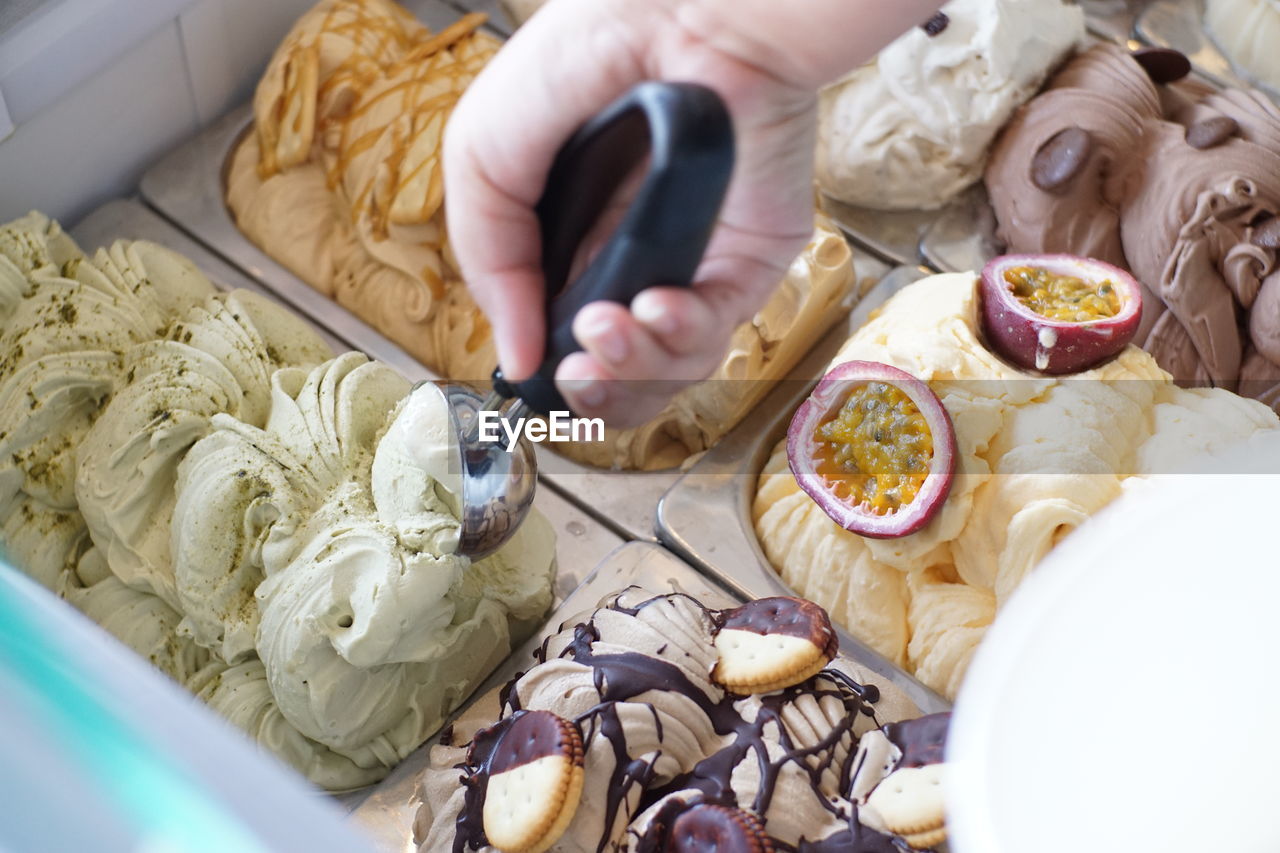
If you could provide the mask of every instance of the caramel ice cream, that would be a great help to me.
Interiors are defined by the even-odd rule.
[[[373,783],[437,729],[447,714],[538,624],[551,601],[555,546],[549,524],[535,510],[504,549],[476,563],[457,554],[459,479],[447,464],[448,411],[435,395],[411,393],[407,379],[355,352],[335,357],[312,330],[284,309],[248,291],[218,292],[189,261],[152,243],[122,241],[88,258],[49,219],[34,214],[0,228],[0,398],[9,401],[0,415],[0,541],[11,561],[67,600],[320,786],[340,791]]]
[[[980,178],[992,140],[1017,107],[1033,95],[1051,71],[1084,39],[1084,14],[1079,7],[1056,0],[952,0],[932,20],[904,34],[865,65],[825,89],[820,95],[817,176],[824,193],[844,202],[874,209],[933,209],[941,206]]]
[[[388,336],[441,376],[485,383],[497,360],[489,326],[451,264],[442,211],[440,148],[443,127],[458,97],[499,44],[477,28],[484,18],[470,15],[440,33],[431,33],[390,0],[324,0],[300,19],[278,49],[256,91],[254,129],[234,150],[227,174],[227,202],[242,232],[298,276]],[[775,295],[754,319],[736,330],[731,350],[710,382],[685,390],[656,419],[637,429],[610,434],[603,444],[559,445],[571,457],[600,466],[653,469],[677,465],[689,455],[707,448],[744,415],[770,384],[785,375],[812,342],[835,323],[855,293],[851,254],[839,233],[819,217],[811,243],[792,265]]]
[[[1178,75],[1176,58],[1168,52],[1148,52],[1140,61],[1118,47],[1103,44],[1075,58],[1010,123],[993,150],[985,181],[999,222],[999,234],[1011,252],[1062,252],[1093,257],[1130,269],[1145,289],[1143,322],[1137,340],[1177,382],[1225,387],[1274,405],[1280,404],[1280,285],[1276,283],[1280,227],[1280,109],[1258,91],[1230,89],[1219,93],[1194,82],[1165,82]]]
[[[1262,404],[1219,389],[1183,389],[1174,384],[1151,355],[1131,345],[1100,367],[1063,378],[1017,370],[990,352],[981,341],[975,274],[936,275],[905,288],[844,345],[831,364],[860,360],[889,364],[928,384],[946,408],[954,425],[956,466],[950,493],[938,514],[917,532],[895,539],[867,539],[841,528],[795,483],[783,445],[776,448],[760,476],[753,506],[754,526],[765,555],[792,589],[825,607],[835,621],[944,695],[954,697],[973,653],[1000,606],[1050,549],[1123,491],[1183,469],[1194,455],[1218,450],[1280,426],[1280,420]]]
[[[906,713],[849,664],[835,663],[794,687],[749,695],[730,695],[717,682],[718,634],[733,614],[748,607],[795,600],[765,599],[731,611],[710,610],[686,594],[654,595],[633,586],[604,600],[597,610],[569,620],[538,650],[536,665],[502,689],[483,698],[454,726],[451,743],[436,747],[422,783],[415,835],[420,851],[494,849],[485,835],[497,768],[511,763],[505,732],[533,714],[560,720],[581,737],[584,784],[571,821],[547,849],[554,851],[690,850],[680,826],[695,821],[716,838],[725,832],[746,832],[772,846],[723,846],[717,849],[888,851],[911,848],[875,812],[875,790],[899,768],[919,768],[941,762],[946,715],[880,727]],[[934,847],[945,835],[940,812],[934,818],[939,834],[919,848]]]

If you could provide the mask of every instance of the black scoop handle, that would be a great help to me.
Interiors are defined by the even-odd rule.
[[[534,410],[543,414],[570,409],[553,382],[556,370],[565,357],[582,349],[572,334],[572,321],[583,306],[602,299],[628,305],[641,292],[653,286],[689,286],[704,254],[722,204],[734,163],[734,137],[727,109],[714,91],[696,84],[647,82],[636,86],[577,131],[557,155],[537,210],[542,236],[542,263],[546,286],[547,342],[542,363],[535,375],[519,383],[507,383],[498,368],[493,375],[495,390],[505,397],[522,399]],[[575,282],[566,282],[577,250],[616,189],[648,152],[648,170],[620,225]]]

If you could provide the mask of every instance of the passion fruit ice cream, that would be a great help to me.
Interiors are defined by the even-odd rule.
[[[1002,239],[1012,253],[1066,253],[1094,258],[1131,272],[1144,288],[1144,311],[1134,340],[1181,384],[1210,384],[1280,405],[1280,218],[1280,110],[1260,91],[1234,89],[1218,92],[1183,78],[1190,66],[1182,55],[1152,48],[1131,55],[1117,46],[1099,45],[1073,59],[1011,121],[994,147],[985,178]]]
[[[1080,7],[1057,0],[952,0],[933,19],[912,30],[881,51],[876,58],[821,92],[816,174],[823,192],[841,201],[874,209],[935,209],[980,179],[990,144],[1016,108],[1034,94],[1048,75],[1084,39],[1084,15]]]
[[[480,700],[454,727],[452,742],[434,748],[421,788],[415,835],[420,851],[516,849],[498,839],[509,835],[509,814],[490,808],[492,799],[505,795],[509,777],[546,771],[533,765],[561,761],[578,777],[566,795],[540,787],[520,791],[521,806],[567,816],[526,849],[581,853],[592,851],[805,850],[862,853],[934,848],[946,838],[939,796],[932,805],[922,801],[915,832],[902,834],[890,828],[901,824],[888,801],[916,775],[939,780],[948,715],[899,722],[906,712],[891,687],[882,694],[867,674],[844,662],[830,663],[815,675],[774,690],[733,694],[720,684],[727,646],[721,639],[742,624],[771,647],[829,622],[819,607],[792,598],[763,599],[729,610],[712,610],[686,594],[655,595],[633,586],[604,600],[597,609],[569,620],[541,646],[532,669]]]
[[[449,472],[438,446],[448,414],[433,395],[411,394],[407,380],[354,352],[335,357],[310,328],[281,307],[247,291],[221,293],[187,260],[152,243],[121,241],[89,258],[50,219],[34,214],[0,228],[0,400],[0,445],[5,448],[0,494],[0,542],[11,562],[64,598],[318,785],[339,791],[375,782],[438,728],[444,718],[540,620],[550,603],[555,549],[549,525],[535,511],[505,549],[476,564],[454,553],[458,533],[456,472]]]
[[[444,229],[440,155],[443,129],[456,101],[499,44],[478,28],[484,16],[469,16],[435,34],[390,0],[323,0],[300,19],[278,48],[256,91],[253,130],[240,141],[228,163],[226,201],[244,235],[314,288],[343,305],[443,377],[485,383],[497,360],[490,329],[452,263]],[[765,308],[735,331],[728,355],[708,382],[686,389],[656,418],[638,429],[609,433],[603,443],[558,444],[568,456],[601,467],[656,469],[675,466],[723,436],[803,356],[809,345],[834,324],[856,295],[852,256],[843,238],[823,217],[816,218],[812,241],[793,263]]]
[[[894,478],[912,475],[905,462],[915,456],[917,472],[929,475],[951,463],[955,473],[947,495],[900,492],[896,504],[849,501],[836,494],[835,477],[813,497],[796,479],[782,445],[775,449],[760,476],[752,509],[755,528],[765,555],[792,589],[826,608],[837,622],[944,695],[954,696],[973,652],[1001,604],[1052,547],[1117,496],[1151,478],[1183,471],[1196,454],[1215,451],[1280,426],[1276,415],[1261,404],[1220,389],[1184,389],[1175,385],[1149,354],[1131,345],[1089,370],[1061,378],[1017,367],[986,347],[978,275],[969,273],[933,276],[905,288],[845,344],[831,363],[836,376],[847,363],[886,365],[927,386],[945,410],[948,421],[918,418],[900,407],[875,406],[868,415],[873,429],[825,436],[856,461],[873,451]],[[912,532],[896,531],[896,538],[874,538],[851,531],[835,519],[839,513],[883,516],[902,527],[921,513],[929,517]],[[890,375],[882,381],[902,390],[911,401],[927,399]],[[954,463],[939,459],[938,446],[952,450]],[[844,401],[833,398],[826,411],[837,413]],[[953,439],[937,424],[950,422]],[[868,376],[854,367],[847,376]]]

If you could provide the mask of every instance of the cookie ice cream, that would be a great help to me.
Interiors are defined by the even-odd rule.
[[[716,638],[737,622],[752,621],[772,647],[807,607],[822,610],[795,599],[765,599],[726,611],[710,610],[685,594],[655,595],[633,587],[607,598],[596,610],[569,621],[542,645],[532,669],[479,703],[454,728],[452,745],[436,746],[422,786],[416,832],[419,850],[489,850],[495,817],[484,809],[489,797],[496,796],[498,774],[535,756],[516,757],[508,731],[533,727],[532,717],[559,721],[579,736],[577,762],[586,778],[571,818],[546,850],[565,851],[685,849],[686,835],[751,839],[757,846],[724,848],[890,851],[912,843],[887,825],[896,824],[892,791],[907,774],[882,787],[880,782],[905,768],[938,767],[945,738],[946,716],[882,726],[906,713],[851,666],[838,661],[793,686],[743,695],[726,691],[718,677],[726,646]],[[915,834],[920,849],[930,848],[945,836],[941,812],[925,805],[923,821],[935,835]]]

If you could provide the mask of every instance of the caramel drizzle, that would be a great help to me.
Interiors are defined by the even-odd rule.
[[[437,219],[443,205],[443,182],[440,153],[444,127],[462,92],[494,52],[489,38],[478,32],[488,16],[472,12],[434,35],[398,4],[381,0],[337,0],[329,5],[313,29],[314,14],[305,15],[279,49],[286,72],[285,90],[273,106],[273,116],[259,121],[260,150],[259,173],[264,179],[290,166],[313,161],[327,150],[331,154],[325,173],[328,187],[347,196],[349,220],[376,242],[390,239],[391,225],[426,225]],[[296,82],[309,62],[314,69],[319,64],[322,42],[329,36],[351,43],[350,55],[320,76],[312,104],[299,105],[306,87]],[[294,118],[288,132],[310,146],[300,160],[280,158],[284,117]],[[434,297],[443,299],[447,288],[440,271],[427,264],[418,274]],[[382,107],[393,117],[386,123],[359,134],[358,123],[371,118]],[[387,152],[360,177],[357,161],[375,151],[384,144]],[[444,249],[443,227],[438,238],[425,237],[415,244],[438,253]],[[480,346],[488,325],[478,322],[467,346]],[[420,151],[413,145],[426,134],[435,138],[435,143]],[[344,175],[355,185],[342,191]],[[351,92],[347,102],[336,102],[343,92]]]
[[[336,186],[358,157],[367,152],[390,134],[389,151],[382,162],[386,169],[375,168],[351,200],[352,222],[367,216],[374,239],[386,239],[395,200],[426,171],[431,172],[420,202],[409,216],[400,216],[401,224],[427,223],[444,202],[439,152],[444,125],[467,83],[473,78],[479,67],[450,53],[451,48],[472,37],[486,16],[474,12],[411,51],[405,58],[387,70],[386,80],[407,72],[408,76],[372,93],[367,89],[359,104],[343,118],[338,155],[327,175],[330,187]],[[353,124],[389,103],[398,107],[391,125],[376,127],[353,139]],[[404,165],[416,139],[426,132],[434,132],[437,140],[434,150],[406,169]]]
[[[259,134],[264,144],[260,153],[259,172],[265,178],[285,168],[310,160],[309,150],[299,159],[280,164],[276,150],[281,138],[281,125],[289,115],[306,116],[306,121],[289,129],[311,148],[317,131],[323,132],[329,116],[316,113],[316,107],[330,98],[334,91],[345,85],[350,86],[356,96],[380,75],[384,66],[376,57],[386,57],[385,65],[390,65],[395,55],[408,50],[416,40],[406,26],[418,26],[407,10],[381,0],[338,0],[329,4],[317,26],[311,27],[319,8],[303,16],[278,50],[273,64],[284,66],[283,91],[272,106],[271,114],[259,121]],[[299,80],[318,73],[321,43],[329,35],[351,42],[353,48],[347,57],[327,73],[316,88],[314,96],[308,95]],[[303,97],[313,102],[305,106],[298,103]],[[381,14],[370,10],[375,5],[381,9]]]

